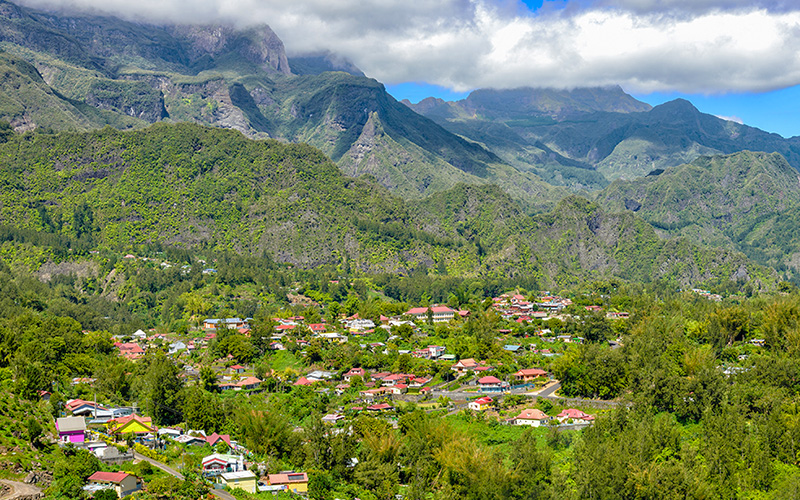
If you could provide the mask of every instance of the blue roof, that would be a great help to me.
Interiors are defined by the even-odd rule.
[[[514,351],[514,352],[518,351],[521,347],[520,345],[505,345],[504,348],[505,350],[510,351]]]

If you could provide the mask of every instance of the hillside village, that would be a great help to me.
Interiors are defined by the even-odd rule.
[[[135,365],[159,356],[174,367],[182,386],[196,386],[241,402],[279,392],[309,391],[326,396],[328,412],[318,416],[326,435],[354,434],[354,427],[365,417],[379,420],[397,429],[398,418],[414,407],[447,415],[466,412],[510,426],[580,429],[593,423],[595,416],[564,404],[551,396],[559,385],[551,373],[537,365],[535,360],[555,360],[569,344],[579,344],[585,340],[578,335],[557,335],[545,324],[570,320],[570,299],[543,293],[529,298],[519,293],[505,293],[487,300],[496,327],[487,333],[499,349],[485,359],[460,358],[445,345],[428,343],[448,330],[461,330],[473,314],[470,310],[438,305],[412,307],[400,314],[369,319],[342,313],[336,322],[313,321],[297,314],[271,318],[265,327],[252,318],[205,318],[185,334],[138,331],[110,338],[115,355]],[[220,488],[257,494],[286,492],[308,495],[309,476],[304,470],[277,470],[232,433],[219,434],[210,429],[191,427],[181,418],[169,426],[164,418],[148,414],[145,408],[96,399],[95,384],[105,384],[99,377],[75,377],[62,392],[85,395],[56,403],[50,391],[40,390],[38,399],[52,403],[57,444],[93,454],[103,467],[87,477],[83,491],[96,498],[102,490],[114,490],[120,498],[148,490],[148,482],[124,464],[148,457],[165,465],[181,464],[180,472],[192,475],[214,493]],[[258,341],[267,351],[287,358],[286,367],[257,365],[249,349],[240,357],[233,348],[226,356],[218,357],[220,343],[234,340],[254,342],[254,335],[265,336]],[[345,348],[357,350],[364,361],[360,366],[324,361],[325,352]],[[388,355],[392,350],[397,360],[391,368],[368,358]],[[533,407],[540,394],[556,403]],[[590,306],[581,309],[593,314],[602,308]],[[608,318],[622,317],[617,312],[602,312]]]

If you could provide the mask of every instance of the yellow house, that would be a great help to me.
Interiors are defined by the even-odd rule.
[[[142,489],[143,483],[141,479],[128,473],[120,472],[107,472],[97,471],[88,478],[89,483],[96,485],[101,488],[109,486],[115,490],[120,499]]]
[[[257,478],[254,473],[248,470],[224,473],[219,476],[219,482],[225,485],[229,489],[240,488],[245,491],[251,493],[257,493]]]
[[[273,486],[285,485],[288,490],[297,493],[306,493],[308,490],[308,478],[306,473],[285,472],[278,474],[269,474],[267,484]]]
[[[116,433],[120,434],[135,433],[150,433],[155,432],[155,428],[152,425],[152,419],[149,417],[141,417],[137,415],[132,415],[110,420],[106,424],[110,434]]]

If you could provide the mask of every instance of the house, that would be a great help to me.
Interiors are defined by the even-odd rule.
[[[526,425],[534,427],[545,425],[551,420],[551,417],[546,414],[542,411],[538,409],[526,409],[513,419],[515,425]]]
[[[232,373],[239,374],[244,373],[247,369],[243,366],[237,364],[232,366],[231,365],[230,369]]]
[[[228,318],[220,319],[210,318],[203,321],[203,329],[212,329],[223,328],[234,329],[249,328],[249,318],[245,319],[235,318]]]
[[[415,320],[426,321],[431,314],[433,323],[446,322],[452,320],[455,314],[455,311],[445,306],[435,306],[431,307],[422,307],[412,308],[404,314],[414,317]]]
[[[580,410],[572,408],[568,408],[570,409],[566,409],[557,415],[558,422],[564,423],[585,424],[591,423],[595,420],[595,416],[587,414]]]
[[[326,333],[327,331],[327,325],[324,323],[314,323],[316,324],[311,324],[307,325],[310,331],[314,334],[319,334]]]
[[[509,389],[509,384],[493,376],[487,376],[479,379],[478,383],[482,392],[503,392]]]
[[[491,397],[486,396],[479,398],[468,403],[468,409],[475,411],[483,411],[487,409],[492,405],[493,401]]]
[[[469,371],[475,370],[480,364],[472,358],[466,358],[468,359],[459,360],[456,364],[452,365],[451,369],[455,371],[460,376]]]
[[[231,443],[231,439],[230,435],[221,435],[214,433],[206,437],[206,443],[211,446],[215,446],[221,442],[225,443],[229,448],[233,449],[233,444]]]
[[[243,379],[236,384],[238,388],[243,389],[255,389],[259,387],[262,382],[260,379],[250,376],[252,377],[247,377]]]
[[[181,351],[187,349],[187,345],[183,342],[181,341],[177,341],[170,344],[168,350],[168,354],[176,354]]]
[[[348,337],[335,332],[324,332],[316,335],[316,339],[317,338],[323,339],[329,342],[333,342],[344,343],[348,341]]]
[[[338,413],[333,413],[331,414],[325,415],[321,420],[326,423],[334,424],[345,418],[344,415],[342,415]]]
[[[229,489],[240,488],[249,493],[256,493],[258,480],[255,474],[248,470],[241,470],[243,471],[231,472],[226,472],[219,475],[219,483],[224,485]]]
[[[387,403],[380,403],[378,404],[374,404],[366,407],[365,409],[368,411],[374,411],[378,412],[389,411],[394,409],[394,407]]]
[[[206,439],[201,436],[195,436],[184,434],[173,439],[177,442],[181,444],[197,446],[202,446],[206,444]]]
[[[208,476],[217,476],[223,473],[230,472],[236,472],[245,470],[243,460],[241,457],[234,455],[214,453],[203,458],[201,462],[203,475]]]
[[[156,432],[150,417],[141,417],[137,415],[132,415],[109,420],[106,425],[110,433],[125,434],[131,433],[138,434],[152,433]]]
[[[297,386],[306,386],[311,385],[315,382],[310,380],[305,377],[302,376],[292,385]]]
[[[522,369],[515,373],[514,374],[515,380],[520,381],[524,383],[528,383],[533,381],[538,378],[547,376],[548,372],[540,369],[532,368],[534,369]]]
[[[337,396],[341,396],[343,394],[350,388],[350,384],[346,384],[342,383],[344,384],[338,384],[335,388],[335,393]]]
[[[58,431],[60,442],[78,444],[83,444],[85,440],[86,423],[84,417],[63,417],[56,420],[56,427]]]
[[[98,471],[88,477],[89,486],[95,485],[94,491],[102,489],[111,489],[115,490],[120,499],[144,488],[143,487],[143,481],[136,476],[123,472],[106,472]]]
[[[76,416],[88,416],[93,414],[98,411],[108,411],[108,409],[101,406],[96,403],[79,399],[74,399],[67,401],[64,407],[66,412]]]
[[[315,382],[328,380],[332,379],[335,375],[335,373],[327,371],[321,370],[315,370],[308,373],[307,376],[308,380]]]
[[[271,486],[286,486],[287,489],[295,493],[307,493],[308,489],[308,478],[306,473],[298,473],[291,471],[275,474],[271,474],[267,476],[267,484]]]
[[[350,382],[352,377],[358,376],[363,379],[367,372],[362,368],[359,367],[357,368],[354,367],[344,374],[343,377],[345,381]]]

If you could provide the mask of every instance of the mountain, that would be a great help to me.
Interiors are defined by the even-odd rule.
[[[155,242],[183,248],[209,247],[247,254],[270,254],[276,261],[305,267],[346,263],[367,272],[409,273],[422,268],[462,276],[531,276],[543,286],[613,276],[639,281],[662,279],[684,286],[749,279],[755,288],[775,282],[775,272],[752,264],[742,254],[699,247],[684,240],[663,241],[634,213],[610,213],[582,198],[569,197],[548,214],[532,217],[497,186],[458,185],[422,200],[407,202],[391,194],[368,178],[346,178],[324,154],[308,145],[285,144],[272,140],[249,140],[237,131],[208,128],[190,124],[157,124],[142,130],[121,132],[109,128],[86,133],[12,135],[0,148],[4,161],[0,168],[0,224],[52,237],[72,236],[86,248],[102,247],[120,249]]]
[[[418,198],[461,182],[474,184],[497,183],[533,211],[551,207],[564,193],[544,183],[535,173],[514,168],[477,143],[459,137],[395,101],[380,83],[366,77],[352,63],[330,53],[300,55],[288,59],[282,42],[266,24],[240,31],[228,26],[155,26],[106,17],[43,12],[0,1],[0,48],[34,65],[52,93],[64,96],[77,106],[94,108],[118,115],[124,129],[158,121],[192,122],[239,130],[249,136],[310,143],[331,157],[347,175],[369,175],[394,192],[406,198]],[[93,128],[93,123],[77,123],[43,112],[25,127],[83,130]],[[0,109],[0,118],[15,119]],[[0,87],[0,93],[11,94],[14,90]]]
[[[71,100],[56,92],[46,84],[35,67],[22,59],[6,53],[0,53],[0,88],[14,90],[0,93],[0,114],[16,129],[21,131],[32,130],[44,122],[47,127],[59,129],[68,128],[78,130],[86,130],[111,125],[121,129],[143,126],[145,122],[123,114],[101,111],[102,106],[95,107],[83,102]],[[95,88],[93,96],[99,99],[99,88]]]
[[[548,182],[579,188],[600,189],[610,180],[642,177],[651,171],[687,163],[702,155],[727,154],[747,150],[781,153],[794,168],[800,168],[800,138],[785,139],[778,135],[702,113],[686,100],[678,99],[653,108],[630,97],[618,88],[563,91],[549,89],[477,90],[464,100],[455,102],[427,99],[411,107],[454,133],[479,142],[517,168],[524,169],[525,165]]]
[[[800,243],[793,233],[784,227],[787,221],[797,220],[794,216],[800,206],[800,175],[780,154],[745,151],[729,155],[698,158],[691,163],[655,172],[651,175],[631,181],[616,181],[598,195],[598,203],[609,210],[632,210],[658,229],[666,237],[680,236],[697,242],[738,249],[758,261],[775,267],[796,266],[790,262],[794,250],[774,251],[790,241]]]

